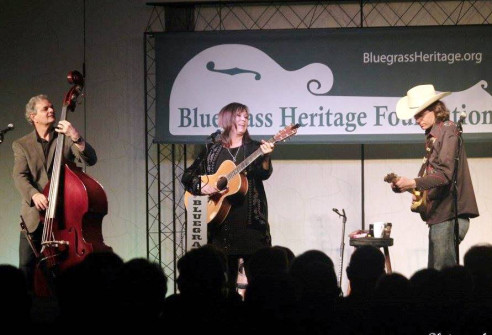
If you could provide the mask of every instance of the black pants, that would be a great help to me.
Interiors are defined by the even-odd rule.
[[[37,264],[37,260],[33,251],[23,232],[20,233],[19,250],[19,268],[24,274],[26,278],[27,286],[29,291],[33,290],[34,273]],[[34,243],[34,245],[39,252],[40,247],[43,229],[41,223],[34,232],[30,233],[30,235]]]

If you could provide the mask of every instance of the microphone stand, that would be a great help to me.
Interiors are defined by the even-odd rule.
[[[337,210],[339,209],[333,208],[333,211],[341,217],[343,218],[342,223],[342,228],[341,243],[340,247],[339,266],[339,282],[340,294],[343,295],[342,289],[343,264],[344,249],[345,243],[344,244],[345,231],[346,221],[347,219],[344,208],[341,213]]]
[[[454,236],[456,260],[456,264],[459,265],[459,243],[460,245],[459,236],[459,231],[458,208],[458,181],[457,179],[458,169],[460,161],[460,157],[462,145],[463,140],[461,135],[463,131],[462,126],[462,120],[461,118],[457,123],[458,137],[458,141],[455,156],[455,162],[452,180],[453,188],[454,225]]]

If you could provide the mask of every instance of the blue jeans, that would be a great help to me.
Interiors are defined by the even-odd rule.
[[[429,244],[428,267],[440,270],[446,267],[454,266],[457,264],[455,248],[454,223],[454,219],[453,219],[436,224],[430,225],[429,232]],[[459,243],[463,240],[469,228],[469,219],[460,218],[458,219],[459,229]]]

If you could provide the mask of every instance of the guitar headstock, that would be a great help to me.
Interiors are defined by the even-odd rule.
[[[388,174],[384,177],[384,181],[388,183],[392,183],[398,180],[399,177],[394,173],[390,173]]]
[[[278,132],[273,138],[274,142],[284,141],[285,140],[297,134],[297,130],[300,126],[300,124],[291,124]]]

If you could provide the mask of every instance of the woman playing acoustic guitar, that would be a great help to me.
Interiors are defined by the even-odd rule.
[[[228,211],[219,211],[224,217],[217,217],[208,224],[208,242],[222,249],[228,258],[229,268],[228,278],[230,291],[235,292],[239,258],[247,260],[249,256],[259,249],[271,245],[271,239],[268,218],[267,201],[263,181],[269,178],[272,172],[272,167],[270,155],[274,148],[274,143],[265,141],[259,142],[252,140],[248,132],[249,112],[247,106],[239,103],[230,103],[220,110],[218,121],[219,126],[223,128],[223,132],[217,140],[199,155],[192,165],[185,171],[182,181],[187,191],[194,195],[203,194],[219,198],[230,189],[227,185],[206,176],[218,173],[218,169],[226,169],[229,165],[233,169],[242,162],[248,159],[254,159],[244,170],[240,175],[238,191],[217,203],[230,208]],[[255,152],[261,154],[255,160]]]

